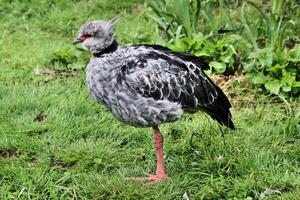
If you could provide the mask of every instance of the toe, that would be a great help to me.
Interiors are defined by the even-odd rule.
[[[164,174],[154,174],[156,175],[151,174],[147,174],[146,173],[147,177],[133,177],[125,178],[125,180],[140,181],[149,181],[153,183],[156,183],[163,180],[167,180],[170,179],[168,175]]]

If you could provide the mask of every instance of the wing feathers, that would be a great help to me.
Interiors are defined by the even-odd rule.
[[[232,128],[233,126],[229,109],[231,106],[228,100],[222,91],[204,74],[203,69],[208,66],[206,63],[202,62],[196,57],[191,55],[175,52],[160,46],[143,46],[138,47],[142,49],[140,53],[130,57],[132,59],[127,62],[126,69],[122,69],[121,79],[125,81],[130,86],[139,92],[144,97],[156,99],[167,99],[170,101],[180,103],[183,109],[189,112],[195,112],[200,109],[205,111],[220,123],[228,126]],[[136,45],[134,48],[139,49]]]

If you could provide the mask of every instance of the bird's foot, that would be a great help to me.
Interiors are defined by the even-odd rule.
[[[166,174],[164,173],[158,173],[156,174],[145,174],[148,176],[144,177],[132,177],[126,178],[126,180],[141,181],[147,181],[151,183],[156,183],[163,180],[167,180],[171,178]]]

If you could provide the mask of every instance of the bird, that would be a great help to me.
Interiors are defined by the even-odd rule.
[[[220,124],[228,127],[234,129],[231,112],[230,111],[231,105],[228,99],[220,88],[205,74],[204,70],[210,66],[199,57],[186,53],[173,51],[166,47],[155,44],[144,44],[125,46],[121,46],[114,38],[114,29],[115,19],[109,20],[93,20],[81,25],[73,44],[81,43],[83,47],[92,53],[90,60],[86,68],[86,81],[89,92],[93,99],[107,108],[115,118],[124,123],[136,127],[150,127],[153,131],[153,142],[156,155],[156,172],[145,177],[128,178],[128,180],[135,180],[155,182],[170,179],[165,168],[163,144],[164,140],[163,136],[159,128],[160,124],[174,122],[180,119],[184,113],[195,113],[199,111],[206,113]]]

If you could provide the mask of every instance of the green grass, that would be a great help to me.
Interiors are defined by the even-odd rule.
[[[49,9],[49,5],[44,1],[38,6],[18,2],[4,3],[0,11],[0,27],[3,31],[0,37],[0,110],[0,195],[1,199],[124,199],[182,199],[185,193],[190,199],[245,199],[249,196],[257,200],[266,189],[280,190],[281,194],[270,195],[267,199],[298,199],[300,191],[300,145],[299,104],[293,103],[289,104],[281,103],[250,91],[247,96],[254,95],[254,100],[244,100],[245,93],[236,88],[235,106],[232,110],[234,121],[237,127],[235,131],[223,130],[223,137],[217,124],[202,114],[186,115],[176,123],[162,125],[161,129],[165,137],[165,150],[167,169],[172,179],[155,185],[143,185],[139,183],[124,181],[125,176],[140,176],[155,170],[155,156],[153,151],[151,130],[135,128],[123,124],[114,119],[103,106],[96,104],[89,96],[85,84],[84,71],[78,71],[77,75],[49,80],[47,75],[36,75],[33,70],[37,66],[44,67],[54,52],[65,49],[77,52],[71,43],[80,24],[88,19],[113,17],[117,14],[123,17],[117,26],[117,38],[124,44],[155,41],[157,36],[150,34],[154,24],[145,18],[142,10],[132,2],[122,1],[106,1],[99,1],[96,8],[92,7],[96,1],[75,1],[68,3],[59,1]],[[39,120],[34,118],[45,115]]]

